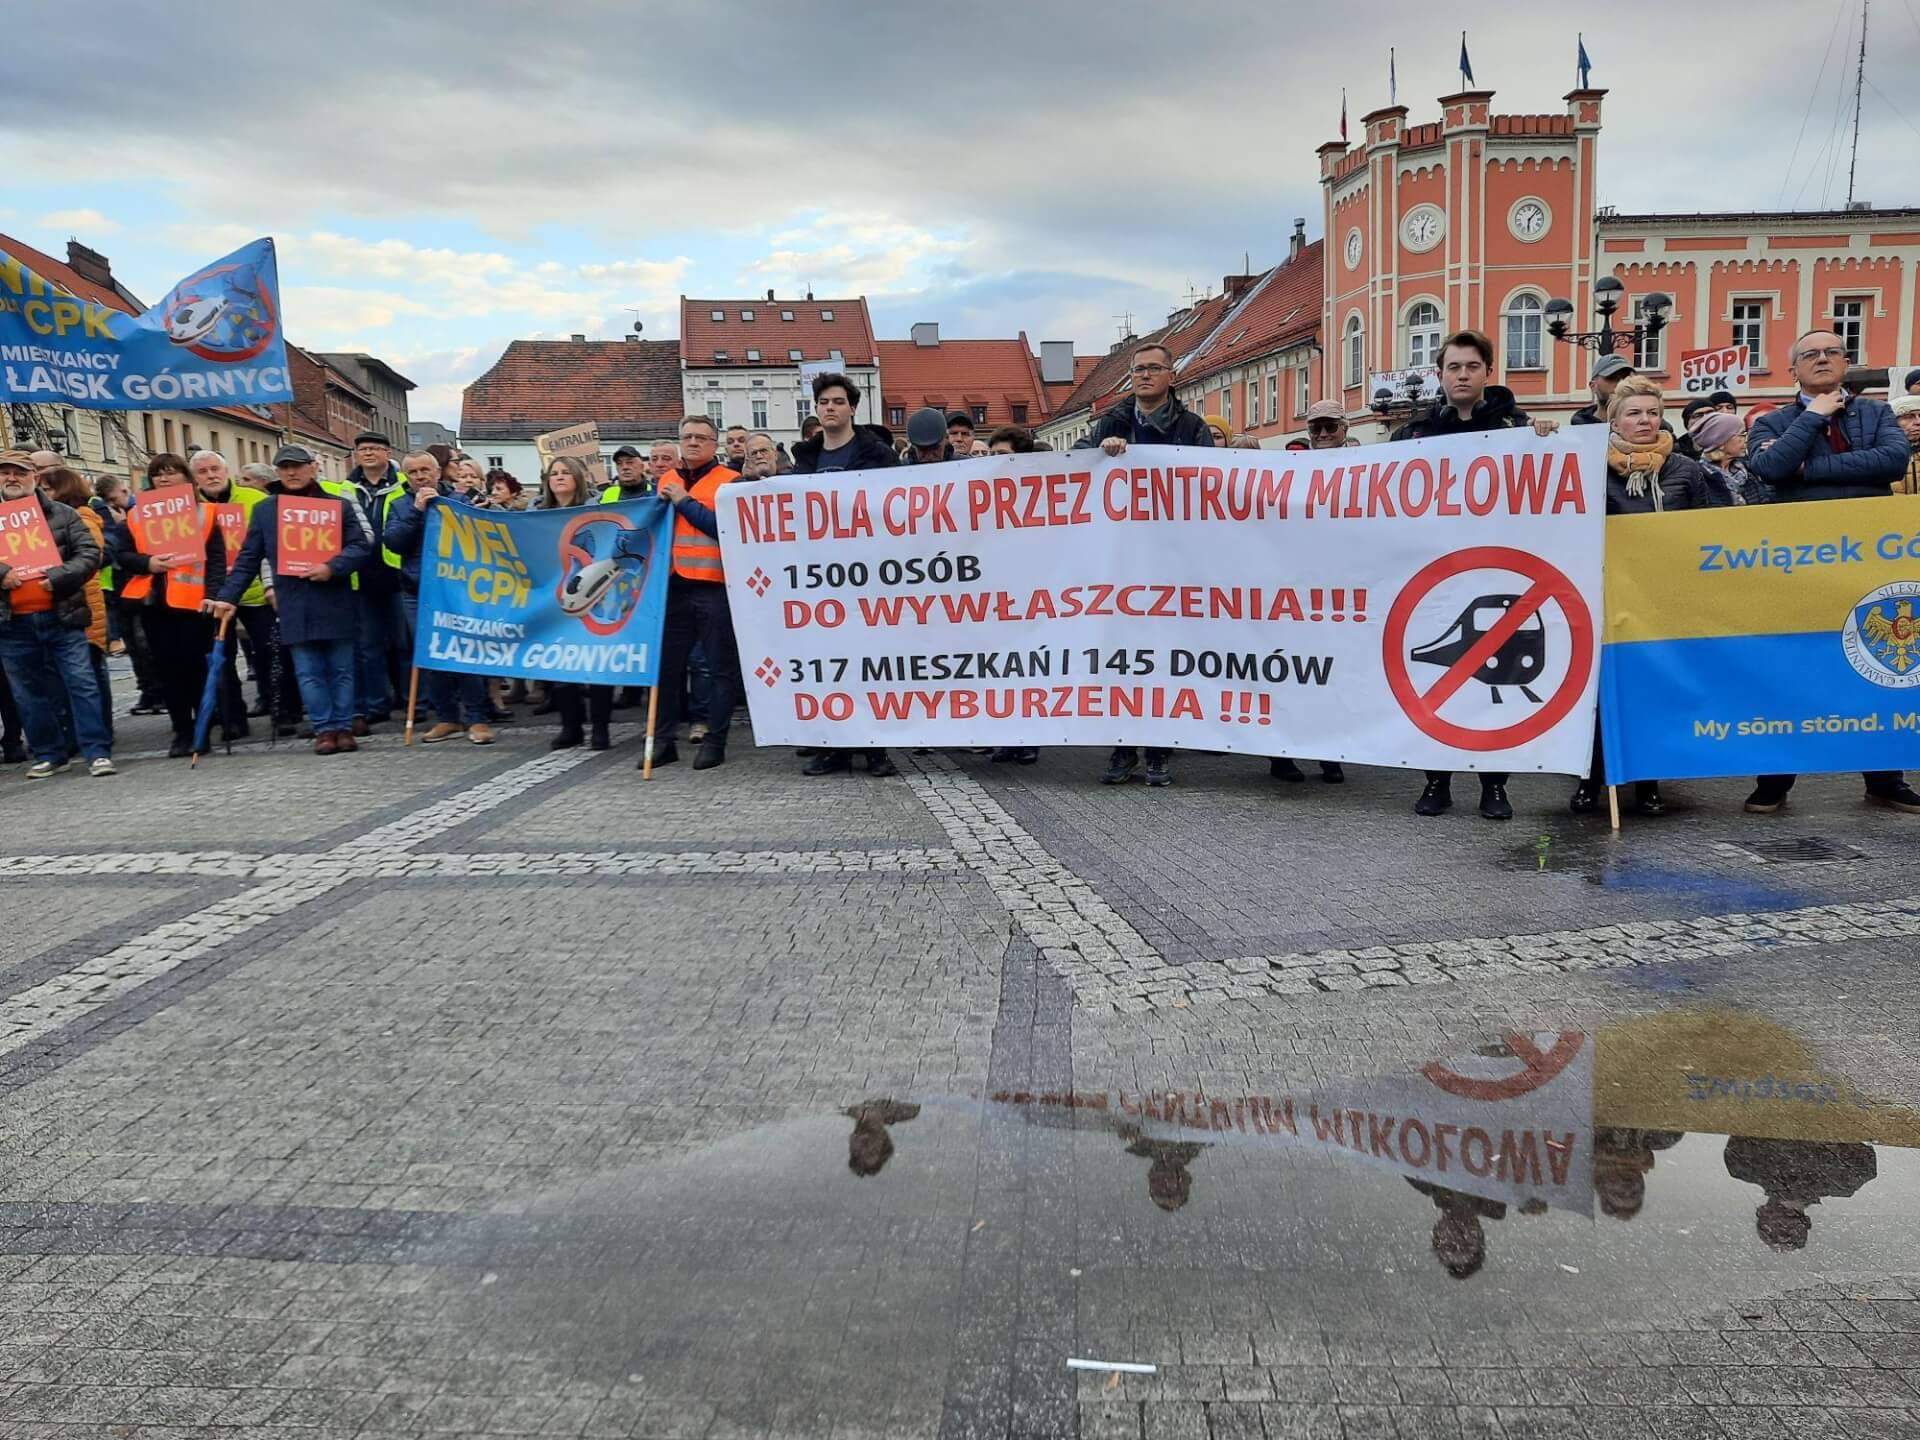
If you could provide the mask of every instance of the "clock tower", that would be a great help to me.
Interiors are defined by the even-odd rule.
[[[1549,297],[1567,296],[1583,314],[1590,306],[1594,237],[1595,154],[1604,90],[1577,90],[1566,96],[1564,114],[1495,114],[1492,90],[1464,90],[1440,98],[1438,120],[1410,125],[1407,107],[1392,106],[1367,113],[1360,145],[1333,142],[1319,147],[1326,237],[1322,329],[1328,364],[1322,393],[1341,399],[1357,421],[1365,421],[1379,376],[1436,365],[1443,337],[1461,329],[1479,329],[1494,339],[1496,382],[1514,390],[1521,404],[1568,401],[1584,389],[1587,377],[1580,356],[1545,336],[1543,310]]]

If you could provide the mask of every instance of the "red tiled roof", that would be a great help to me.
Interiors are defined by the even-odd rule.
[[[1182,359],[1203,343],[1232,304],[1230,296],[1222,293],[1176,314],[1167,324],[1149,334],[1129,339],[1098,359],[1091,372],[1053,413],[1057,415],[1088,407],[1098,414],[1130,389],[1129,369],[1133,352],[1145,343],[1159,343],[1169,348],[1177,367]]]
[[[812,300],[694,299],[682,296],[680,308],[680,353],[687,367],[790,366],[797,363],[788,352],[798,349],[803,361],[825,361],[836,348],[847,365],[872,365],[877,352],[865,298]],[[758,361],[747,358],[749,348],[760,352]],[[726,352],[725,362],[715,361],[716,352]],[[725,317],[720,321],[712,320],[716,311]],[[780,318],[787,313],[794,315],[790,322]]]
[[[464,390],[460,435],[475,438],[527,438],[571,423],[591,421],[606,429],[638,434],[645,427],[663,427],[661,433],[669,434],[683,411],[678,341],[538,341],[514,340],[493,366]]]
[[[1052,413],[1024,331],[1015,339],[987,340],[941,340],[937,345],[923,346],[910,341],[879,341],[880,371],[885,407],[909,413],[924,406],[943,406],[952,395],[968,406],[985,405],[987,426],[1013,424],[1038,425]],[[1025,406],[1025,419],[1015,421],[1012,406]]]
[[[7,235],[0,234],[0,248],[43,279],[63,288],[81,299],[92,301],[124,313],[128,308],[122,298],[112,290],[83,278],[65,262],[54,258]]]
[[[1241,304],[1226,315],[1208,340],[1194,355],[1179,377],[1183,384],[1311,336],[1319,326],[1324,288],[1323,243],[1317,240],[1304,246],[1298,256],[1264,273],[1249,290]]]
[[[1104,356],[1075,356],[1073,380],[1044,385],[1049,415],[1060,413],[1066,406],[1071,397],[1099,365]]]

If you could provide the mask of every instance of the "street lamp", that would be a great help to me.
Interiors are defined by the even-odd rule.
[[[1563,298],[1550,299],[1544,308],[1546,331],[1555,340],[1592,349],[1598,357],[1613,354],[1624,341],[1636,347],[1658,335],[1666,326],[1672,298],[1661,292],[1651,292],[1642,297],[1642,322],[1628,328],[1615,328],[1612,321],[1621,303],[1625,288],[1620,280],[1612,276],[1604,276],[1594,283],[1594,306],[1600,322],[1597,330],[1584,332],[1572,330],[1574,306]]]

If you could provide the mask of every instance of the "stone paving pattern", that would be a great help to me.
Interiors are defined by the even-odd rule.
[[[976,1103],[997,1089],[1307,1090],[1393,1074],[1517,1029],[1597,1028],[1683,1004],[1720,1003],[1773,1019],[1885,1102],[1920,1104],[1920,1035],[1910,977],[1920,918],[1913,823],[1859,807],[1856,779],[1807,780],[1772,821],[1741,818],[1735,783],[1670,787],[1675,813],[1618,838],[1564,812],[1564,780],[1518,779],[1514,825],[1414,820],[1408,776],[1356,768],[1347,787],[1275,784],[1256,760],[1179,756],[1172,790],[1097,787],[1095,752],[1048,752],[1030,769],[960,753],[905,757],[901,779],[799,779],[791,752],[736,745],[722,771],[669,767],[642,785],[629,721],[614,753],[546,753],[547,730],[520,723],[496,746],[402,750],[393,736],[331,761],[251,742],[201,765],[134,760],[112,781],[0,782],[0,1435],[947,1437],[1904,1436],[1920,1434],[1920,1266],[1914,1152],[1883,1151],[1875,1183],[1820,1210],[1814,1252],[1778,1257],[1752,1235],[1753,1190],[1729,1179],[1706,1135],[1664,1152],[1634,1223],[1551,1214],[1491,1221],[1487,1269],[1457,1283],[1427,1253],[1433,1205],[1398,1180],[1309,1156],[1203,1149],[1187,1206],[1169,1214],[1149,1201],[1145,1163],[1108,1127],[1011,1122]],[[842,1113],[884,1096],[919,1107],[888,1125],[881,1173],[855,1173],[861,1131]],[[1822,840],[1831,861],[1772,861],[1755,837]],[[1069,1354],[1156,1363],[1147,1378],[1067,1371]],[[122,754],[153,747],[155,721],[126,721]]]

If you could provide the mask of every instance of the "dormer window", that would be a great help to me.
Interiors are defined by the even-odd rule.
[[[715,309],[710,312],[710,319],[714,322],[723,322],[725,318],[725,311],[721,309]]]
[[[795,318],[794,312],[789,309],[783,309],[780,313],[780,317],[783,322],[793,322]]]

